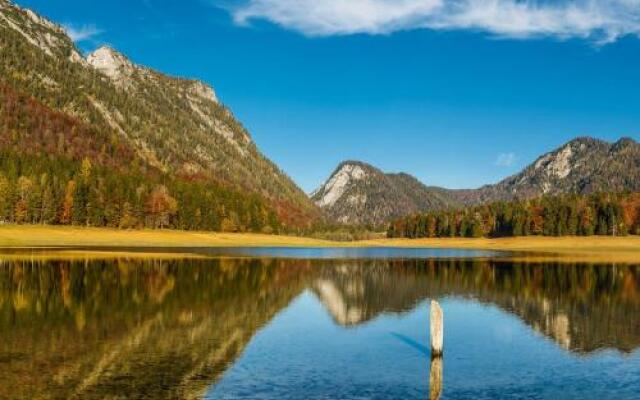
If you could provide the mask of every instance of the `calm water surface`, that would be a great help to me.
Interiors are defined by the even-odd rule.
[[[452,251],[358,250],[279,249],[255,250],[204,251],[209,258],[108,257],[104,259],[74,255],[0,256],[0,399],[15,399],[192,398],[223,399],[431,399],[565,399],[640,399],[640,266],[626,265],[512,262],[500,254]],[[445,313],[445,354],[442,360],[431,361],[429,350],[429,300],[438,299]]]

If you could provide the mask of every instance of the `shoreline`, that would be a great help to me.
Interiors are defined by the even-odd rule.
[[[437,238],[415,239],[377,239],[349,242],[338,242],[304,237],[243,233],[229,233],[163,230],[124,230],[103,228],[34,225],[2,225],[0,229],[0,250],[14,250],[40,248],[54,250],[66,250],[85,247],[95,249],[114,250],[130,248],[169,249],[183,250],[188,248],[209,247],[215,248],[230,247],[278,247],[353,248],[358,247],[369,248],[378,247],[456,249],[505,251],[538,256],[565,258],[567,256],[611,261],[640,262],[640,236],[610,237],[601,236],[579,237],[547,237],[535,236],[488,239],[484,238]]]

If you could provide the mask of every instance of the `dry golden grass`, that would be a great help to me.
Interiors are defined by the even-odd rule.
[[[100,228],[45,226],[25,226],[6,225],[0,227],[0,247],[10,248],[47,247],[101,247],[122,248],[131,247],[146,248],[231,247],[392,247],[470,249],[505,251],[511,251],[528,254],[520,257],[566,258],[578,260],[640,262],[640,237],[635,236],[621,237],[528,237],[489,239],[446,238],[426,239],[380,239],[352,242],[335,242],[310,238],[272,235],[177,231],[171,230],[123,230]]]
[[[103,228],[32,225],[5,225],[0,227],[0,247],[67,247],[71,246],[80,247],[172,247],[176,248],[195,247],[263,247],[276,246],[299,247],[320,246],[327,247],[336,243],[321,240],[298,237],[260,234],[245,234],[183,231],[171,230],[123,230]]]
[[[443,248],[461,248],[514,251],[555,252],[573,252],[577,251],[594,252],[627,251],[640,252],[640,236],[610,237],[593,236],[589,237],[551,237],[531,236],[529,237],[517,237],[490,239],[482,238],[438,238],[416,239],[384,239],[359,242],[360,245],[371,246],[414,247]]]
[[[363,246],[381,246],[419,248],[440,248],[486,250],[517,252],[516,259],[530,261],[549,261],[553,260],[577,262],[611,262],[640,263],[640,236],[612,237],[593,236],[589,237],[547,237],[531,236],[527,237],[499,238],[495,239],[477,238],[439,238],[417,239],[388,239],[365,241],[358,243]]]
[[[57,260],[72,261],[110,260],[134,260],[147,259],[155,261],[162,261],[192,259],[203,259],[207,257],[206,255],[184,252],[170,252],[138,251],[134,252],[130,251],[111,251],[89,250],[77,250],[51,249],[35,250],[19,249],[15,251],[0,248],[0,257],[2,261],[53,261]]]

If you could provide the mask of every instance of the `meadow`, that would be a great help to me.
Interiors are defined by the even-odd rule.
[[[51,248],[80,247],[103,248],[172,248],[181,249],[193,247],[388,247],[465,249],[510,251],[529,256],[549,256],[598,259],[613,261],[640,262],[640,236],[627,236],[619,237],[601,236],[579,237],[575,236],[563,237],[530,236],[489,239],[485,238],[459,238],[389,239],[385,238],[359,241],[343,242],[293,236],[241,233],[200,232],[169,230],[125,230],[102,228],[35,225],[0,225],[0,248],[23,248],[42,247]]]

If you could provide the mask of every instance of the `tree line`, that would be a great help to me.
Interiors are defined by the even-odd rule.
[[[534,199],[509,202],[498,202],[460,209],[414,215],[393,221],[388,227],[387,236],[391,238],[465,237],[500,237],[536,235],[545,236],[583,236],[600,235],[619,236],[631,234],[636,235],[640,234],[640,193],[598,193],[589,195],[577,195],[545,196]]]
[[[154,180],[145,175],[124,173],[116,169],[94,166],[88,157],[79,162],[58,157],[34,156],[0,151],[0,223],[69,225],[123,228],[169,228],[191,230],[277,232],[281,227],[275,214],[257,195],[241,193],[208,183],[183,181],[166,175]]]

